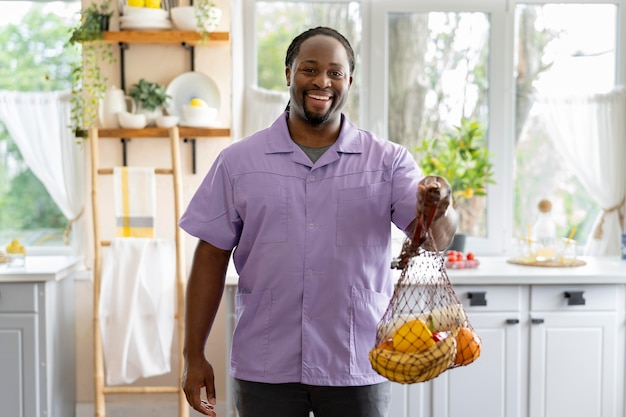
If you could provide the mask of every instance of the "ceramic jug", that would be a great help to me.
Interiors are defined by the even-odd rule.
[[[134,101],[131,97],[125,95],[123,90],[120,89],[115,86],[109,86],[103,98],[100,103],[99,113],[100,125],[101,128],[118,128],[120,127],[117,114],[122,111],[128,111],[132,113],[136,112],[136,105]]]

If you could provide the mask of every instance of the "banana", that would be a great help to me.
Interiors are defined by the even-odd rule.
[[[430,311],[419,314],[411,314],[399,315],[388,322],[379,325],[377,333],[377,340],[385,340],[392,337],[395,332],[404,324],[412,320],[420,319],[430,324],[432,319],[432,332],[438,332],[449,331],[457,327],[461,326],[466,322],[467,318],[462,304],[454,304],[437,308]]]
[[[370,361],[374,370],[381,375],[392,381],[406,384],[408,383],[423,382],[434,378],[443,372],[451,366],[456,355],[456,336],[458,329],[457,327],[450,332],[446,338],[425,351],[417,353],[403,353],[385,349],[381,349],[375,348],[370,351],[369,356]]]

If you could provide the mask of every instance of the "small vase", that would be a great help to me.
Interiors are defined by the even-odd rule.
[[[110,17],[111,16],[102,14],[103,15],[99,15],[100,23],[100,30],[104,32],[109,30],[110,24]]]
[[[138,104],[136,113],[140,114],[144,114],[146,116],[147,126],[155,126],[156,124],[156,118],[163,115],[163,108],[161,107],[157,107],[156,109],[152,110],[143,108],[140,104],[139,106]]]

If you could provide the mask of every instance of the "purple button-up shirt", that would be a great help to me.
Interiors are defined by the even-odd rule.
[[[417,183],[422,176],[413,158],[405,148],[356,128],[343,116],[339,138],[314,164],[292,140],[288,132],[286,112],[276,120],[272,126],[230,146],[222,151],[195,194],[180,221],[180,226],[190,234],[223,249],[235,248],[233,260],[239,276],[236,304],[236,325],[233,337],[230,371],[233,376],[245,380],[272,383],[300,382],[312,385],[344,386],[374,384],[385,380],[373,371],[368,359],[368,353],[375,343],[376,327],[388,304],[393,290],[391,270],[391,222],[404,231],[415,217]]]

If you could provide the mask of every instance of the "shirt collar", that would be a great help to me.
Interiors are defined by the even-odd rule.
[[[266,144],[265,152],[270,154],[273,153],[289,153],[293,152],[296,146],[291,137],[287,125],[288,112],[283,112],[269,128],[268,140]],[[346,153],[362,153],[362,138],[359,131],[343,113],[342,116],[341,130],[336,142],[329,150],[335,149],[337,152]]]

